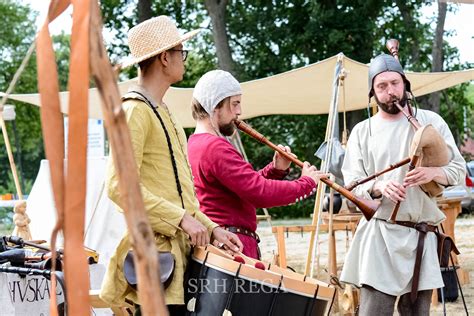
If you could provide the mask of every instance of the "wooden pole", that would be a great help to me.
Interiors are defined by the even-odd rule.
[[[334,190],[330,187],[329,211],[328,237],[328,261],[329,277],[337,276],[337,265],[336,246],[335,231],[333,225],[334,201]],[[334,302],[333,301],[334,311],[335,312],[339,311],[339,304],[338,295],[335,295]],[[337,293],[339,291],[336,287]]]
[[[64,183],[65,179],[64,170],[64,131],[63,116],[60,110],[59,89],[57,67],[54,54],[52,40],[49,31],[49,23],[69,6],[70,2],[66,0],[57,0],[50,2],[48,13],[45,22],[38,34],[36,43],[37,51],[37,58],[38,88],[41,100],[41,107],[40,111],[41,115],[43,138],[45,153],[50,165],[50,176],[57,219],[51,235],[52,263],[52,267],[51,271],[55,271],[56,267],[56,242],[57,236],[64,225],[64,208],[65,192]],[[50,300],[50,314],[54,316],[58,315],[56,297],[56,275],[52,272],[51,277]],[[74,313],[78,311],[68,310],[69,313]]]
[[[328,244],[329,248],[328,255],[328,259],[329,275],[332,276],[336,276],[337,274],[337,264],[336,247],[335,232],[333,228],[333,221],[334,199],[334,191],[331,187],[330,192],[329,217],[329,223]]]
[[[313,211],[312,226],[316,225],[316,230],[310,233],[310,238],[305,269],[305,274],[308,275],[313,276],[313,271],[312,267],[316,255],[314,250],[315,238],[317,244],[318,234],[318,229],[323,197],[325,193],[326,185],[322,183],[318,184],[317,192]],[[338,85],[339,75],[337,69],[341,70],[343,65],[343,54],[339,54],[337,59],[336,66],[335,80],[337,80],[333,93],[330,108],[325,138],[326,143],[334,136],[334,122],[337,115],[337,108],[339,89],[339,83]],[[330,142],[327,150],[325,159],[322,161],[321,170],[327,173],[332,150],[332,142]]]
[[[16,166],[13,157],[6,127],[3,116],[4,107],[8,99],[8,97],[13,90],[20,76],[26,67],[31,56],[34,51],[35,47],[35,40],[30,46],[20,66],[15,73],[7,89],[0,102],[0,123],[5,143],[6,148],[15,186],[19,200],[23,200],[23,195],[20,184],[18,178]]]
[[[18,177],[17,171],[12,152],[6,127],[5,122],[3,118],[3,109],[0,113],[0,121],[2,132],[9,161],[10,166],[12,173],[15,186],[18,197],[19,200],[23,200],[23,195]]]

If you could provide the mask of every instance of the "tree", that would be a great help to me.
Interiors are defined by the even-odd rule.
[[[0,60],[0,91],[5,91],[26,54],[27,50],[34,40],[36,31],[35,26],[36,12],[14,0],[0,2],[0,13],[3,18],[3,24],[0,33],[0,50],[2,58]],[[22,189],[23,193],[28,194],[35,179],[40,165],[40,161],[45,157],[43,145],[39,108],[31,105],[9,100],[8,104],[15,104],[16,124],[22,156],[21,161],[25,185]],[[60,90],[67,90],[67,79],[69,64],[69,35],[61,34],[53,37],[58,64]],[[13,93],[37,93],[36,60],[34,53],[14,89]],[[0,193],[15,192],[6,150],[0,150]],[[11,123],[6,122],[8,133],[15,158],[18,149],[14,144],[13,140],[14,134]],[[0,138],[0,147],[5,148],[3,137]],[[20,165],[20,161],[16,161],[17,167]]]
[[[218,64],[220,69],[225,70],[233,74],[237,78],[239,78],[233,58],[229,44],[227,33],[226,25],[226,17],[228,0],[205,0],[204,2],[207,10],[211,19],[212,25],[212,31],[218,60]]]
[[[169,2],[161,0],[154,0],[151,5],[154,15],[165,14],[175,19],[180,27],[187,30],[202,26],[203,30],[195,40],[186,45],[193,48],[187,66],[188,70],[180,86],[193,86],[201,74],[217,66],[237,73],[241,81],[262,78],[316,62],[342,52],[347,56],[367,64],[373,56],[385,51],[385,41],[390,38],[397,38],[401,44],[402,64],[406,70],[419,71],[429,71],[432,66],[430,58],[435,34],[428,23],[421,22],[421,8],[428,3],[423,0],[406,1],[346,0],[329,1],[281,0],[275,1],[217,0]],[[323,140],[327,118],[323,116],[290,116],[277,115],[249,120],[253,127],[265,134],[274,142],[290,144],[300,158],[315,162],[313,154]],[[453,88],[443,92],[441,111],[443,116],[458,117],[463,110],[453,102],[462,102],[463,88]],[[250,161],[257,167],[262,167],[271,159],[272,152],[244,136],[244,146]],[[118,21],[124,21],[129,26],[136,23],[135,11],[127,17],[123,8],[103,8],[107,11],[123,12],[123,16],[115,14],[109,17],[112,22],[106,25],[125,25]],[[357,111],[348,114],[348,128],[352,127],[367,116],[366,111]],[[456,49],[443,44],[443,52],[446,69],[450,69],[447,61],[455,61]],[[448,120],[455,135],[463,127],[455,121]],[[301,216],[305,211],[300,205],[292,209]],[[109,6],[108,2],[117,2],[109,0],[103,2],[103,6]]]
[[[446,9],[446,3],[438,2],[439,12],[428,23],[422,23],[420,13],[423,6],[428,5],[423,1],[418,0],[409,2],[403,1],[396,1],[396,6],[388,6],[384,9],[383,18],[378,25],[376,37],[382,39],[374,45],[375,49],[380,52],[384,51],[385,41],[390,38],[397,38],[400,42],[400,59],[405,70],[422,72],[437,71],[449,71],[465,69],[473,66],[468,64],[464,65],[460,63],[458,50],[447,43],[442,36],[448,36],[452,33],[444,29],[444,21],[447,10],[454,10],[449,5]],[[458,145],[462,142],[460,135],[462,135],[463,110],[465,107],[467,112],[472,113],[473,103],[464,96],[467,85],[464,84],[425,96],[419,97],[415,96],[421,108],[433,110],[443,116],[448,123]],[[435,28],[430,26],[435,23]]]
[[[447,2],[438,2],[438,15],[433,44],[432,53],[432,63],[431,72],[441,72],[443,69],[443,56],[444,58],[443,49],[443,45],[444,27],[447,9]],[[429,97],[429,104],[431,109],[439,114],[440,108],[440,102],[441,98],[439,92],[433,92]]]
[[[34,26],[35,14],[26,6],[22,5],[15,1],[1,1],[0,6],[0,13],[3,17],[2,26],[0,30],[0,50],[2,58],[0,60],[0,91],[5,91],[28,49],[34,40],[35,30]],[[30,105],[8,101],[9,104],[15,104],[16,122],[19,139],[22,148],[23,170],[27,185],[22,191],[28,192],[39,166],[39,160],[45,156],[42,146],[41,129],[39,121],[39,109]],[[16,86],[14,93],[31,93],[36,91],[35,59],[33,56]],[[6,150],[0,150],[0,193],[15,192]],[[12,124],[6,122],[10,143],[14,144]],[[5,148],[3,136],[0,140],[0,147]],[[16,155],[16,146],[11,149]],[[16,161],[17,166],[20,161]]]
[[[151,7],[152,1],[150,0],[139,0],[138,5],[138,21],[141,22],[142,22],[148,19],[152,18],[153,14]]]

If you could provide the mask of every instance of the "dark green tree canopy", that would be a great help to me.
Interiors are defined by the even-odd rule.
[[[372,57],[384,51],[385,41],[390,38],[397,38],[401,44],[400,54],[402,63],[406,70],[417,71],[431,71],[433,42],[435,37],[436,16],[426,23],[421,18],[421,8],[432,3],[425,0],[404,1],[400,0],[338,0],[334,1],[322,0],[278,0],[234,1],[212,0],[201,1],[185,0],[176,1],[154,0],[102,0],[101,5],[107,36],[109,53],[113,62],[117,63],[129,54],[126,40],[128,28],[149,17],[165,14],[172,17],[183,32],[198,28],[202,29],[200,35],[185,45],[191,49],[184,80],[178,86],[192,87],[202,74],[217,67],[218,63],[212,28],[210,4],[218,3],[226,5],[225,28],[236,73],[241,81],[262,78],[316,62],[342,52],[347,56],[363,63],[368,63]],[[3,23],[0,33],[0,70],[0,90],[5,91],[7,86],[33,40],[36,31],[34,25],[35,14],[26,6],[15,0],[0,1],[0,12],[3,18]],[[289,144],[300,159],[318,163],[313,154],[324,139],[327,116],[312,116],[277,115],[251,119],[250,123],[275,143]],[[44,156],[38,109],[29,105],[15,103],[17,112],[17,126],[23,153],[24,177],[31,182],[34,178],[40,161]],[[466,98],[467,84],[442,91],[440,113],[449,124],[457,140],[461,142],[463,134],[463,116],[468,117],[471,131],[473,104]],[[66,89],[69,58],[69,36],[64,34],[54,37],[61,90]],[[271,158],[272,152],[244,136],[244,145],[250,160],[256,168],[263,167]],[[14,92],[37,92],[35,56],[33,56]],[[456,70],[474,65],[460,65],[458,51],[445,41],[443,45],[443,70]],[[3,150],[0,154],[0,192],[13,191],[6,154]],[[306,202],[285,210],[277,209],[272,212],[277,215],[289,214],[305,216],[312,211],[311,202]],[[349,128],[365,117],[365,112],[348,113]],[[121,79],[136,77],[136,70],[131,68],[121,74]],[[430,107],[427,98],[419,98],[420,107]],[[297,177],[298,171],[294,170],[289,177]],[[455,10],[455,5],[448,5],[448,10]],[[450,36],[450,30],[445,30],[445,38]],[[11,124],[7,124],[11,134]]]
[[[436,17],[427,23],[421,20],[421,7],[430,5],[430,1],[418,0],[411,1],[339,0],[335,1],[319,0],[272,1],[258,0],[254,1],[236,0],[226,2],[226,29],[233,59],[237,66],[236,71],[241,81],[262,78],[316,62],[342,52],[347,56],[363,63],[368,63],[372,57],[386,51],[385,43],[388,38],[396,38],[401,42],[400,50],[401,62],[408,71],[431,71],[431,55]],[[202,1],[178,1],[146,0],[150,4],[148,16],[166,14],[174,18],[182,29],[188,30],[200,27],[204,29],[196,40],[187,45],[192,48],[191,57],[187,64],[187,74],[180,86],[193,86],[199,76],[217,66],[216,53],[211,30],[210,15]],[[277,143],[289,144],[301,159],[316,162],[313,154],[324,139],[327,116],[287,116],[275,115],[249,120],[252,125]],[[136,1],[128,1],[120,6],[117,0],[102,1],[107,27],[116,29],[119,25],[121,30],[116,42],[110,44],[110,51],[123,57],[128,54],[128,49],[123,46],[126,30],[138,22],[139,12],[145,8],[136,5]],[[448,89],[442,93],[441,115],[445,117],[457,139],[461,141],[463,105],[472,113],[472,104],[464,96],[465,86]],[[256,168],[263,167],[271,158],[272,152],[244,136],[244,147],[250,160]],[[443,70],[453,70],[460,67],[456,48],[451,47],[445,42],[443,46],[445,66]],[[366,117],[363,110],[348,114],[349,128]],[[302,216],[305,208],[309,213],[311,208],[295,206],[294,213]],[[419,98],[420,107],[429,108],[427,98]]]
[[[3,23],[0,29],[0,50],[2,58],[0,60],[0,91],[6,91],[14,75],[26,54],[28,49],[35,39],[36,30],[35,23],[37,13],[33,12],[28,6],[22,4],[18,1],[10,0],[0,2],[0,13],[3,19]],[[43,146],[39,107],[10,100],[6,103],[15,105],[16,118],[15,122],[18,139],[18,148],[15,139],[15,135],[12,122],[6,122],[7,130],[18,170],[22,166],[18,176],[23,177],[24,188],[22,187],[23,192],[28,194],[39,169],[41,159],[45,157]],[[58,63],[58,70],[61,90],[67,90],[67,79],[69,64],[69,35],[61,34],[53,37],[54,46]],[[13,93],[37,93],[36,55],[33,54],[15,87]],[[3,137],[0,137],[0,188],[0,193],[14,193],[15,191]],[[21,148],[21,160],[19,154]]]

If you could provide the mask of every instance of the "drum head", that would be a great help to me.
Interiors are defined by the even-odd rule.
[[[329,285],[319,281],[311,282],[306,282],[305,277],[294,272],[290,274],[277,273],[278,269],[270,270],[268,264],[252,259],[243,263],[235,261],[230,256],[216,249],[200,248],[196,247],[188,265],[187,276],[185,283],[185,299],[187,310],[187,315],[242,315],[249,316],[272,315],[276,316],[291,315],[310,315],[314,316],[325,315],[329,313],[335,293],[335,289]],[[256,263],[266,268],[264,270],[255,267]]]

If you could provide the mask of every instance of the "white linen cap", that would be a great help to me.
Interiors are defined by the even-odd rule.
[[[193,91],[193,98],[197,100],[208,114],[211,115],[215,107],[223,100],[228,97],[242,94],[241,88],[239,82],[228,72],[221,70],[212,70],[203,75],[198,81]]]

